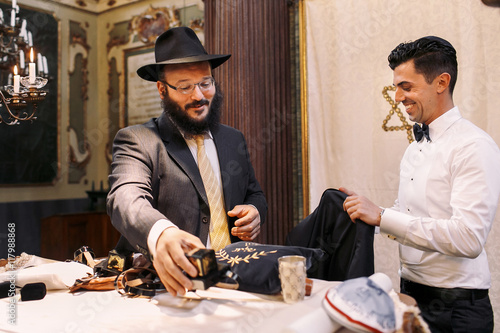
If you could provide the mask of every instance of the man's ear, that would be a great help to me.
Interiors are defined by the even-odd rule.
[[[157,88],[160,95],[160,98],[163,99],[163,97],[165,94],[165,89],[166,89],[164,84],[160,81],[157,81]]]
[[[444,92],[449,86],[451,78],[451,75],[445,72],[445,73],[440,74],[436,79],[435,81],[437,85],[437,92],[440,94]]]

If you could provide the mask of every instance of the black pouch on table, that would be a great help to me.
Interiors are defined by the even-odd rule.
[[[230,270],[238,276],[239,290],[265,294],[275,294],[281,291],[281,285],[279,277],[278,258],[283,256],[296,255],[302,256],[306,258],[306,268],[308,271],[322,260],[324,253],[321,249],[292,246],[269,245],[243,241],[231,244],[216,252],[216,258],[219,263],[227,264],[230,266]]]

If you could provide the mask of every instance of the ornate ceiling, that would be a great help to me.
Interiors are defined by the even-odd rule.
[[[132,3],[140,1],[141,0],[49,0],[55,2],[66,5],[71,7],[76,8],[95,13],[100,13],[108,10]]]

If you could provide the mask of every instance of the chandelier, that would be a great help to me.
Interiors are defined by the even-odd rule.
[[[16,0],[12,0],[12,8],[4,11],[0,10],[0,69],[4,71],[9,71],[6,85],[0,87],[0,123],[4,123],[8,125],[13,125],[20,124],[21,121],[34,120],[39,103],[43,101],[48,92],[42,89],[48,82],[48,72],[47,59],[41,53],[36,56],[37,63],[35,63],[35,55],[33,47],[32,34],[27,28],[27,24],[26,20],[19,17],[19,7]]]

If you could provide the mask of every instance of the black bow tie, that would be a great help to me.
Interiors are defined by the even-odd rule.
[[[429,127],[425,123],[421,126],[417,123],[416,122],[413,126],[413,130],[416,141],[419,142],[423,139],[424,135],[428,142],[432,141],[431,140],[429,134]]]

